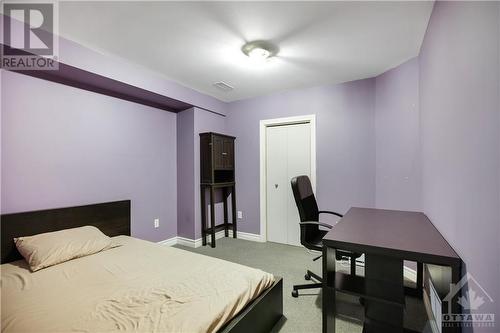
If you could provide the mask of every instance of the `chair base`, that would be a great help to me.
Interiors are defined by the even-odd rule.
[[[307,270],[304,279],[309,281],[311,278],[315,278],[313,279],[319,282],[317,283],[294,285],[293,288],[291,295],[295,298],[299,296],[298,291],[299,290],[305,289],[309,289],[322,288],[322,277],[316,274],[309,270]],[[356,275],[356,261],[354,257],[353,257],[351,258],[350,259],[350,271],[351,275]],[[361,302],[365,301],[361,298],[360,299],[360,303]]]
[[[304,277],[306,281],[307,280],[311,280],[313,277],[316,281],[320,281],[316,283],[306,284],[294,285],[293,287],[292,294],[291,292],[292,297],[299,297],[298,290],[309,289],[322,288],[322,278],[318,275],[314,273],[309,270],[308,269]]]

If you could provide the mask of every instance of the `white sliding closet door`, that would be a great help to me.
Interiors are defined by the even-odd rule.
[[[293,177],[300,175],[306,175],[311,176],[311,172],[310,168],[311,164],[311,127],[310,123],[292,124],[294,125],[271,126],[266,128],[266,176],[267,182],[266,186],[267,228],[267,237],[269,241],[293,245],[300,245],[300,237],[299,216],[291,188],[290,181]]]

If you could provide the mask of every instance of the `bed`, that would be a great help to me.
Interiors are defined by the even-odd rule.
[[[2,332],[98,332],[127,331],[144,332],[269,332],[282,317],[282,280],[268,273],[248,267],[170,247],[164,246],[130,237],[130,200],[99,204],[3,215],[1,220],[2,300]],[[14,245],[12,238],[77,227],[91,224],[98,228],[119,246],[88,256],[72,260],[32,273]]]

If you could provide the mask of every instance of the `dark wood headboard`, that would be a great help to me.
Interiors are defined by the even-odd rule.
[[[89,225],[97,227],[105,234],[111,237],[121,235],[126,235],[130,236],[130,214],[131,204],[130,200],[93,204],[80,206],[25,212],[1,215],[1,262],[2,264],[22,259],[14,244],[13,238],[23,236],[29,236],[41,233],[50,232]]]

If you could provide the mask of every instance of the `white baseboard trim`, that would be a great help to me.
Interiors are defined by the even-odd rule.
[[[251,241],[260,242],[264,242],[264,241],[261,235],[257,234],[242,232],[237,231],[237,238],[240,239]]]
[[[157,242],[159,244],[164,246],[168,246],[179,245],[193,248],[197,248],[202,246],[202,238],[195,239],[195,240],[183,237],[177,236],[178,237],[173,237],[169,239]],[[259,242],[263,242],[261,235],[243,232],[237,232],[237,237],[240,239],[251,241]],[[224,237],[224,229],[215,234],[216,240]],[[210,238],[209,236],[206,243],[210,243]],[[232,236],[231,230],[229,233],[230,237]]]
[[[172,246],[176,244],[177,244],[178,238],[179,237],[174,237],[161,241],[157,242],[157,244],[165,246]]]
[[[200,246],[201,244],[201,239],[195,240],[194,240],[187,238],[178,236],[177,239],[177,243],[175,244],[187,247],[195,248]]]

